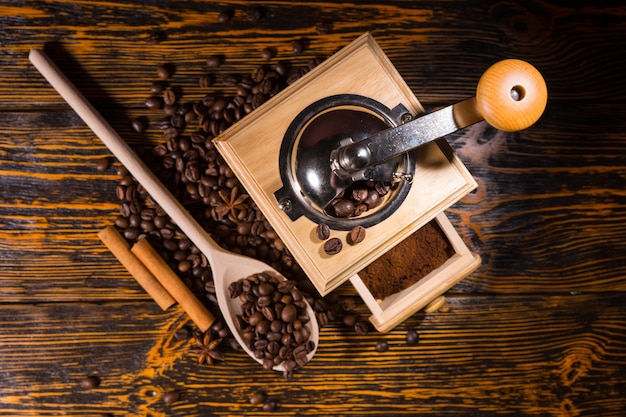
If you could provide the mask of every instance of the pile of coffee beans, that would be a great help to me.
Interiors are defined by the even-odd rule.
[[[236,94],[233,98],[210,93],[193,102],[184,102],[171,78],[175,73],[171,66],[161,64],[156,70],[157,79],[151,84],[146,106],[149,110],[162,109],[163,115],[156,126],[163,131],[165,142],[157,145],[141,156],[165,185],[198,221],[226,249],[262,260],[288,277],[296,280],[304,293],[315,295],[315,291],[285,246],[214,147],[213,138],[318,64],[321,60],[311,60],[307,66],[291,68],[284,61],[272,66],[259,66],[245,77],[225,76],[224,83],[232,85],[235,79],[239,80],[235,87]],[[172,268],[197,295],[217,307],[211,272],[206,258],[180,230],[125,169],[121,168],[117,171],[121,179],[115,193],[120,201],[120,213],[115,224],[130,243],[147,237]],[[144,132],[151,122],[143,116],[132,120],[132,127],[138,132]],[[207,59],[207,66],[219,66],[221,60],[212,56]],[[200,83],[206,85],[207,74],[200,75]],[[330,314],[320,310],[321,315]]]
[[[340,218],[348,218],[361,216],[368,211],[382,206],[390,192],[397,188],[399,184],[399,182],[387,183],[376,181],[359,181],[353,184],[332,201],[325,210],[328,215]]]
[[[309,326],[310,318],[307,313],[307,304],[304,297],[297,288],[295,282],[291,280],[281,280],[266,273],[258,273],[232,283],[229,287],[229,294],[231,298],[238,298],[242,303],[242,314],[237,317],[236,325],[241,336],[249,349],[254,352],[256,358],[262,360],[264,369],[271,369],[275,366],[283,364],[285,376],[289,377],[297,367],[305,365],[309,360],[307,355],[315,350],[315,343],[310,339],[311,331]]]
[[[272,64],[277,52],[275,48],[267,47],[260,50],[260,57],[266,62],[246,74],[221,74],[220,69],[227,58],[220,54],[209,55],[205,60],[206,69],[198,76],[197,86],[207,93],[188,101],[182,94],[186,86],[176,86],[177,71],[174,65],[160,64],[155,70],[155,80],[148,86],[145,106],[149,116],[139,116],[130,121],[133,130],[141,134],[156,126],[162,132],[164,141],[149,149],[136,149],[137,153],[197,221],[224,249],[258,259],[269,264],[294,283],[313,308],[318,324],[322,327],[346,315],[349,328],[362,335],[367,333],[370,325],[357,317],[352,307],[344,308],[349,304],[334,292],[323,298],[317,292],[264,216],[217,151],[211,140],[318,65],[323,59],[311,59],[306,65],[294,66],[283,60]],[[202,253],[123,167],[118,167],[119,182],[116,192],[121,211],[114,224],[130,244],[146,237],[168,264],[204,304],[219,318],[220,314],[210,266]],[[350,217],[379,206],[388,192],[393,189],[393,184],[359,182],[339,196],[328,209],[337,217]],[[98,171],[107,170],[111,162],[108,158],[98,161]],[[228,346],[237,347],[235,339],[226,337],[224,329],[220,335]],[[232,13],[225,11],[221,18],[226,22],[233,17]],[[348,237],[349,243],[358,242],[361,235]],[[301,39],[294,45],[300,53],[300,43],[307,44]],[[215,91],[232,91],[231,96]]]

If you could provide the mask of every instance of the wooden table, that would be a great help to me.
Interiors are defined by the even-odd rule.
[[[565,1],[528,2],[504,1],[380,1],[339,4],[328,2],[264,2],[260,21],[248,22],[246,2],[157,1],[59,2],[3,0],[0,5],[3,62],[0,83],[0,415],[230,416],[268,414],[247,398],[260,389],[278,402],[274,415],[460,415],[623,416],[626,412],[626,88],[626,8],[613,1],[601,1],[578,8]],[[544,74],[549,90],[548,108],[538,123],[524,132],[507,134],[480,123],[447,139],[479,183],[479,189],[446,211],[469,248],[482,256],[482,267],[447,293],[445,308],[432,314],[419,313],[388,334],[359,335],[336,322],[324,327],[317,357],[290,380],[258,366],[242,353],[227,351],[227,360],[214,366],[196,365],[191,342],[178,341],[173,333],[190,321],[178,305],[163,313],[97,238],[97,232],[115,220],[119,206],[114,194],[118,178],[114,171],[97,172],[95,163],[109,152],[27,61],[30,48],[44,48],[111,123],[133,145],[164,141],[156,127],[139,136],[129,126],[129,119],[147,113],[143,104],[159,63],[176,63],[178,77],[191,80],[206,70],[205,58],[218,52],[227,56],[226,69],[243,73],[264,62],[259,53],[266,45],[278,48],[279,58],[303,64],[313,57],[326,57],[370,30],[427,110],[471,96],[480,75],[489,64],[511,56],[530,61]],[[309,41],[304,53],[294,56],[290,44],[301,36]],[[102,383],[91,390],[80,386],[87,375],[97,375]],[[418,329],[419,345],[407,346],[406,329]],[[228,9],[236,13],[231,23],[218,23],[218,13]],[[179,391],[181,400],[166,405],[164,394]],[[389,341],[388,352],[375,351],[377,340]],[[315,32],[320,23],[332,23],[328,33]],[[355,293],[347,284],[337,291]]]

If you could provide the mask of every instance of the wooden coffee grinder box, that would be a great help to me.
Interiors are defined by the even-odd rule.
[[[371,35],[366,33],[322,63],[215,139],[217,148],[320,294],[326,295],[349,279],[372,313],[370,320],[379,332],[387,332],[439,296],[478,267],[481,259],[469,251],[446,216],[444,211],[476,187],[476,182],[445,140],[434,141],[411,152],[412,181],[390,198],[387,208],[376,211],[365,222],[366,238],[358,244],[348,244],[347,236],[351,228],[361,220],[328,220],[326,214],[314,207],[300,207],[299,184],[287,184],[302,155],[299,133],[293,133],[295,122],[301,129],[307,129],[318,116],[335,108],[358,109],[390,123],[385,117],[378,114],[375,106],[388,109],[392,119],[397,109],[414,116],[424,112],[418,100]],[[453,255],[439,267],[409,287],[378,301],[359,276],[359,272],[430,222],[436,222],[454,250]],[[329,255],[323,250],[324,243],[315,234],[316,227],[327,220],[331,224],[330,238],[339,238],[343,243],[340,253]],[[288,198],[280,192],[288,186]]]

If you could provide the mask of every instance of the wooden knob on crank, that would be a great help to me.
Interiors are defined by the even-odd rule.
[[[476,92],[476,103],[478,110],[482,116],[489,124],[498,129],[511,132],[527,128],[536,122],[542,114],[546,106],[547,98],[547,89],[545,81],[537,69],[525,61],[514,59],[509,59],[498,62],[487,69],[479,80]]]

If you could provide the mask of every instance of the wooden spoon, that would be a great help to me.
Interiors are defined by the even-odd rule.
[[[265,272],[282,280],[286,279],[267,264],[254,259],[229,252],[219,246],[169,191],[117,133],[48,57],[43,51],[32,49],[28,57],[34,66],[100,139],[124,166],[173,220],[176,224],[207,258],[211,266],[219,306],[226,322],[232,333],[246,352],[258,362],[262,364],[262,360],[255,357],[254,353],[248,348],[234,322],[233,317],[241,313],[241,304],[239,299],[231,299],[228,293],[228,287],[233,282],[253,274]],[[307,313],[310,319],[310,338],[315,348],[307,355],[310,360],[315,353],[319,340],[319,327],[311,307],[307,302]],[[272,369],[278,371],[285,371],[281,363]]]

